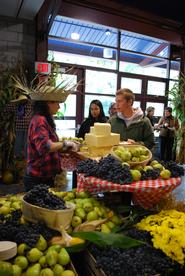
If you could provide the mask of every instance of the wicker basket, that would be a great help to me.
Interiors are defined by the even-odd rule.
[[[27,220],[34,223],[42,221],[49,227],[55,230],[60,230],[60,226],[62,225],[66,230],[70,225],[75,208],[75,204],[68,202],[66,204],[67,209],[61,210],[52,210],[44,208],[42,208],[38,206],[30,204],[24,200],[24,197],[22,200],[22,209],[23,217]]]
[[[143,166],[147,165],[150,160],[151,160],[152,156],[152,154],[150,150],[144,146],[142,145],[124,144],[126,145],[122,144],[124,145],[113,146],[111,150],[111,154],[117,159],[123,162],[120,157],[115,154],[115,150],[121,147],[124,147],[126,149],[130,149],[139,148],[137,147],[142,148],[146,150],[148,154],[148,158],[143,161],[137,162],[129,161],[125,161],[131,166],[129,167],[133,167],[139,165]]]

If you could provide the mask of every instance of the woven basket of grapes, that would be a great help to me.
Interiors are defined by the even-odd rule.
[[[34,200],[35,197],[34,192],[39,192],[35,189],[29,191],[22,199],[22,210],[23,216],[26,220],[34,223],[39,222],[43,222],[49,227],[55,230],[60,230],[60,226],[62,226],[66,229],[70,226],[71,222],[74,212],[75,208],[75,204],[74,204],[70,202],[58,202],[62,199],[58,198],[54,198],[57,196],[48,191],[44,192],[44,190],[42,194],[39,193],[37,195],[37,199]],[[44,204],[42,199],[42,195],[48,200],[47,205]],[[54,207],[52,207],[52,204],[48,204],[49,200],[50,201],[54,202]],[[38,202],[36,200],[39,198]]]
[[[127,144],[120,145],[114,146],[113,146],[111,150],[111,154],[117,159],[121,161],[123,163],[127,163],[132,167],[139,165],[144,166],[151,160],[152,156],[152,154],[150,150],[144,146],[143,145]]]

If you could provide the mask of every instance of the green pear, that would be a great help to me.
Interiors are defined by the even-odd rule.
[[[96,220],[98,219],[98,215],[96,211],[90,211],[87,215],[87,221],[91,221]]]
[[[40,273],[41,267],[39,263],[37,263],[29,267],[28,268],[26,271],[25,276],[40,276]]]
[[[87,192],[83,191],[81,192],[76,192],[76,198],[88,198],[89,196],[89,194]]]
[[[0,276],[12,276],[13,274],[13,268],[11,263],[4,261],[0,261]]]
[[[83,208],[85,211],[87,213],[93,210],[93,206],[91,202],[86,202],[83,204]]]
[[[39,276],[54,276],[54,272],[49,268],[46,268],[42,269]]]
[[[109,221],[105,224],[111,229],[112,229],[116,226],[115,223],[111,222],[113,221]]]
[[[47,242],[43,236],[41,234],[39,238],[39,239],[36,244],[36,248],[40,250],[40,251],[44,251],[47,247]]]
[[[57,244],[53,245],[51,245],[47,250],[47,252],[51,250],[53,250],[57,252],[58,253],[59,253],[61,249],[61,245]]]
[[[43,269],[44,268],[48,266],[46,265],[48,265],[46,260],[46,256],[42,256],[39,260],[39,263]]]
[[[71,270],[66,270],[60,275],[63,276],[75,276],[75,273]]]
[[[83,208],[76,208],[75,211],[75,215],[79,217],[83,220],[86,218],[86,213]]]
[[[50,267],[54,266],[57,262],[58,257],[58,253],[54,250],[49,250],[46,255],[46,260],[48,264]]]
[[[122,222],[120,218],[116,215],[113,215],[110,219],[111,221],[117,225],[120,225]]]
[[[23,255],[24,257],[25,253],[25,252],[28,247],[26,243],[22,243],[18,245],[17,250],[18,255]]]
[[[106,233],[110,233],[111,231],[109,227],[105,224],[101,224],[101,232]]]
[[[169,170],[165,169],[160,172],[160,177],[165,180],[169,179],[171,176],[171,172]]]
[[[70,261],[70,257],[68,253],[65,248],[62,248],[58,255],[58,263],[63,266],[63,265],[67,265]]]
[[[154,164],[153,167],[155,169],[160,169],[161,172],[164,168],[162,165],[163,164],[157,163],[159,164]]]
[[[13,276],[20,276],[22,274],[22,270],[20,266],[19,268],[19,266],[15,264],[11,267],[13,267]],[[1,274],[0,273],[0,275],[1,275]]]
[[[29,261],[29,262],[33,263],[39,261],[39,260],[43,254],[41,251],[36,248],[33,248],[28,252],[27,257]]]
[[[53,269],[54,275],[55,276],[61,276],[63,271],[64,271],[64,269],[62,265],[58,264],[56,264]]]
[[[132,169],[130,170],[132,177],[133,181],[139,181],[141,178],[141,172],[138,170]]]
[[[72,227],[75,227],[81,224],[82,223],[82,219],[78,216],[73,216],[71,222]]]
[[[26,269],[28,266],[28,261],[26,257],[24,256],[17,256],[14,261],[14,264],[19,265],[17,266],[21,267],[22,270]]]
[[[11,208],[15,209],[13,210],[17,210],[21,209],[21,203],[17,201],[16,201],[11,204]]]
[[[10,213],[10,207],[4,205],[0,207],[0,214],[5,215],[6,215]]]

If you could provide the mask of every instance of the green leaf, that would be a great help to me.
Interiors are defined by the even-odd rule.
[[[87,242],[75,245],[68,247],[66,247],[66,249],[68,252],[69,253],[81,252],[82,251],[86,249],[89,244],[89,242],[85,241]]]
[[[122,248],[128,248],[145,244],[145,243],[120,234],[110,233],[105,233],[94,231],[90,232],[75,232],[74,231],[73,236],[81,238],[89,241],[103,247],[106,246],[110,246]]]

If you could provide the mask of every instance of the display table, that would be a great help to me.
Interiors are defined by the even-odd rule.
[[[181,177],[175,178],[171,178],[167,180],[160,179],[152,180],[139,181],[126,185],[122,185],[113,183],[108,181],[93,177],[85,177],[84,174],[78,174],[77,179],[77,192],[84,191],[89,191],[90,193],[111,192],[132,192],[133,194],[132,199],[133,203],[141,206],[144,208],[151,208],[160,201],[160,200],[165,194],[170,192],[174,189],[181,184]]]

